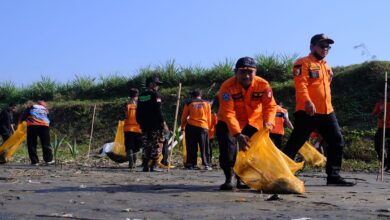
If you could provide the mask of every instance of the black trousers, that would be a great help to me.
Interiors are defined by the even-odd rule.
[[[323,137],[324,141],[328,144],[328,148],[326,170],[328,177],[338,177],[341,167],[344,144],[344,140],[336,117],[334,113],[326,114],[316,114],[312,116],[307,115],[304,111],[298,111],[294,113],[295,119],[294,128],[283,152],[287,155],[292,159],[294,159],[296,154],[303,145],[309,138],[311,131],[317,130],[319,134]]]
[[[5,134],[1,134],[3,140],[3,144],[7,139],[10,139],[8,138],[12,135],[8,133],[3,133]]]
[[[275,145],[278,149],[281,149],[282,145],[282,139],[283,135],[280,134],[270,133],[270,135],[269,135],[271,139]]]
[[[382,158],[382,150],[383,132],[383,128],[378,128],[375,135],[375,149],[377,153],[378,157],[378,158],[381,162]],[[386,151],[385,157],[385,161],[384,166],[388,168],[390,168],[390,159],[389,161],[390,153],[390,128],[386,128],[386,132],[385,153]],[[386,155],[387,153],[387,157]]]
[[[203,165],[208,166],[210,166],[209,162],[210,154],[210,150],[208,134],[208,130],[203,128],[187,124],[185,130],[186,145],[187,157],[186,162],[186,166],[196,166],[197,164],[197,160],[198,144],[201,152],[201,157]]]
[[[37,138],[39,137],[41,142],[43,154],[43,158],[45,162],[49,162],[53,160],[53,155],[51,146],[50,142],[50,138],[49,127],[45,126],[35,125],[31,125],[27,127],[27,142],[29,157],[31,161],[32,164],[35,164],[39,162],[39,159],[37,153]]]
[[[12,135],[12,131],[11,130],[6,128],[3,126],[1,126],[0,129],[0,133],[2,137],[3,141],[3,143]]]
[[[124,132],[125,145],[126,151],[132,150],[134,153],[139,151],[141,146],[141,133],[133,132]]]
[[[219,149],[220,153],[219,158],[220,167],[226,172],[232,170],[234,166],[236,159],[238,147],[236,138],[231,135],[230,136],[229,130],[226,123],[222,121],[218,121],[218,122],[216,126],[216,134],[218,141]],[[241,133],[250,137],[259,130],[249,125],[246,125],[241,132]]]

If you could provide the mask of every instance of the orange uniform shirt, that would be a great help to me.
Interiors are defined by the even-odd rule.
[[[288,113],[286,109],[283,108],[278,105],[277,104],[277,109],[275,119],[275,125],[272,130],[271,133],[277,134],[284,135],[284,122],[286,117],[288,117]]]
[[[241,131],[244,126],[248,124],[258,129],[263,128],[263,122],[270,122],[274,125],[274,121],[276,112],[276,104],[272,94],[272,90],[267,81],[260,77],[255,76],[251,84],[247,90],[242,87],[237,78],[234,76],[225,81],[222,85],[218,93],[219,104],[218,119],[226,123],[232,136],[242,132]]]
[[[331,69],[324,60],[318,61],[311,53],[309,55],[298,60],[294,63],[293,68],[294,77],[296,93],[296,111],[305,110],[305,105],[306,101],[311,101],[314,105],[316,109],[316,114],[329,114],[333,112],[333,107],[331,101],[331,91],[330,86],[333,75],[333,73]]]
[[[217,123],[218,119],[218,118],[216,113],[212,113],[211,118],[211,124],[208,131],[209,139],[210,139],[214,138],[215,132],[215,127]]]
[[[377,102],[372,113],[373,115],[377,115],[378,116],[378,120],[377,127],[379,128],[383,128],[384,122],[384,101],[379,101],[381,102]],[[387,111],[386,114],[386,128],[390,128],[390,103],[388,100],[386,107]]]
[[[211,110],[210,103],[206,101],[199,99],[193,99],[185,104],[182,115],[181,122],[181,126],[182,130],[184,130],[187,123],[193,126],[195,126],[200,127],[208,130],[211,124]]]
[[[136,120],[136,113],[137,105],[135,104],[129,103],[127,106],[127,116],[125,120],[124,121],[124,131],[127,132],[132,132],[141,133],[141,130],[139,125]]]

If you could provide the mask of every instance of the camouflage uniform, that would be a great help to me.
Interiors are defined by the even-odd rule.
[[[136,119],[140,126],[142,131],[143,162],[143,171],[158,171],[157,164],[158,159],[161,154],[164,140],[163,137],[164,124],[165,124],[162,112],[161,105],[161,95],[157,91],[157,89],[150,89],[150,88],[139,95],[136,113]],[[161,84],[157,77],[151,77],[146,80],[146,85]]]
[[[161,154],[164,140],[162,130],[159,130],[155,131],[151,131],[143,132],[142,135],[142,140],[143,152],[142,156],[143,160],[157,160]]]

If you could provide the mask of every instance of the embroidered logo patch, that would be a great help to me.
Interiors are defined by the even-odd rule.
[[[300,69],[302,69],[302,65],[295,65],[294,64],[293,71],[294,76],[298,76],[301,75],[302,70]]]
[[[223,93],[222,96],[223,101],[229,101],[230,99],[230,94],[228,93]]]
[[[319,78],[319,72],[314,72],[310,71],[309,73],[309,77],[313,79],[315,79]]]

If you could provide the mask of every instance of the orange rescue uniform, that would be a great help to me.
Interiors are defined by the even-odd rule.
[[[248,124],[258,129],[263,128],[263,122],[270,122],[274,125],[274,121],[276,112],[276,104],[272,94],[272,90],[267,81],[260,77],[255,76],[251,84],[247,90],[242,87],[237,78],[234,76],[227,80],[222,84],[218,94],[219,102],[220,105],[218,113],[218,119],[226,123],[229,129],[231,135],[238,135],[244,127]]]
[[[383,128],[384,122],[384,102],[383,100],[381,101],[376,103],[376,104],[372,113],[374,115],[378,115],[378,120],[377,127],[379,128]],[[386,128],[390,128],[390,115],[389,117],[390,111],[390,103],[388,100],[386,107],[387,111],[386,120]]]
[[[140,125],[137,123],[136,118],[136,113],[137,105],[132,103],[129,103],[127,106],[127,116],[124,122],[124,132],[132,132],[141,133]]]
[[[293,68],[294,77],[296,92],[296,111],[305,110],[305,103],[310,100],[314,105],[316,109],[316,114],[329,114],[334,111],[331,102],[331,91],[330,86],[333,75],[331,68],[327,64],[325,60],[319,61],[311,54],[298,60],[294,63]]]
[[[211,125],[211,110],[210,103],[206,101],[199,99],[193,99],[185,104],[182,115],[181,122],[181,126],[182,130],[184,130],[187,123],[193,126],[200,127],[208,130]]]
[[[275,125],[272,130],[271,133],[277,134],[284,135],[284,122],[287,114],[288,114],[287,110],[283,108],[278,105],[277,104],[277,109],[275,119]]]
[[[216,125],[218,120],[217,113],[212,113],[211,118],[211,123],[210,127],[208,131],[209,139],[213,139],[214,137],[215,131],[215,127]]]

